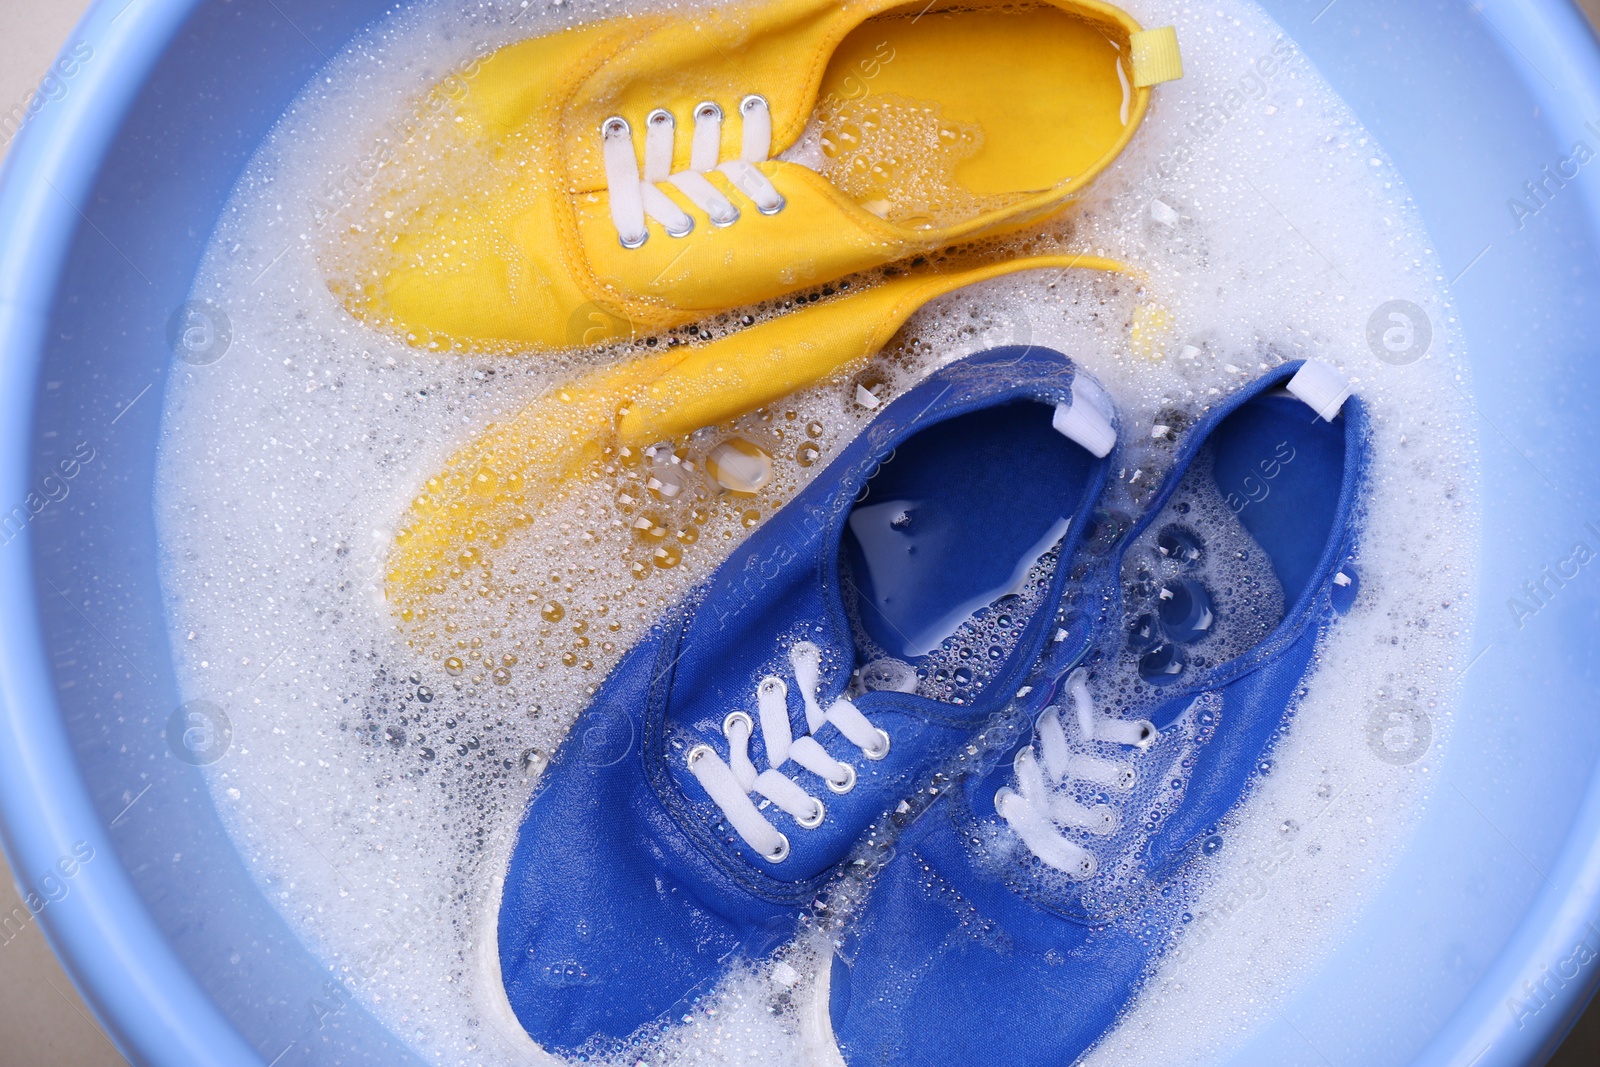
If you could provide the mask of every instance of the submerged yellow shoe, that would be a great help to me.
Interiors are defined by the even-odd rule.
[[[653,14],[606,20],[503,48],[435,89],[407,141],[386,156],[372,201],[356,208],[329,261],[330,285],[357,317],[427,347],[569,347],[676,326],[951,244],[1016,228],[1058,211],[1120,153],[1145,115],[1152,84],[1182,76],[1173,29],[1144,30],[1124,11],[1096,0],[771,0],[683,14]]]
[[[676,347],[596,371],[533,401],[506,422],[495,424],[449,459],[445,469],[427,481],[399,530],[387,567],[386,598],[403,623],[434,621],[463,600],[489,595],[482,578],[493,569],[493,555],[521,528],[532,524],[542,502],[602,463],[637,464],[645,447],[665,442],[676,444],[698,429],[731,421],[797,391],[849,372],[882,349],[913,312],[933,299],[970,284],[1022,271],[1080,269],[1128,273],[1121,264],[1088,256],[1040,255],[943,273],[930,271],[895,275],[877,285],[771,319],[704,345]],[[645,487],[663,496],[673,496],[673,487]]]

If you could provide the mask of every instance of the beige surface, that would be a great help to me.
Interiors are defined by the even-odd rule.
[[[86,1007],[55,959],[35,922],[26,920],[18,933],[14,917],[9,927],[0,931],[0,1067],[98,1067],[125,1063],[88,1014]],[[30,93],[88,4],[85,0],[0,0],[0,116],[15,106],[25,107]],[[10,870],[0,856],[0,916],[28,917],[16,892]],[[1600,0],[1577,0],[1592,22],[1600,23]],[[9,145],[8,126],[0,120],[0,159]]]
[[[0,1067],[113,1067],[126,1063],[97,1026],[17,894],[9,867],[0,859],[0,986]],[[88,4],[87,0],[0,0],[0,159],[5,156],[13,126],[3,119],[15,107],[25,107],[31,92]]]

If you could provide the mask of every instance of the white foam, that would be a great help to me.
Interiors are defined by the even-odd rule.
[[[623,4],[435,1],[380,22],[305,91],[251,165],[223,215],[195,289],[232,319],[233,348],[211,367],[179,366],[169,383],[159,493],[165,577],[184,697],[217,700],[234,720],[234,747],[209,771],[217,804],[268,897],[365,1006],[433,1063],[526,1062],[528,1047],[497,984],[491,924],[516,823],[543,763],[600,679],[643,629],[870,420],[858,389],[886,404],[939,364],[978,348],[1027,340],[1065,350],[1116,397],[1127,450],[1117,489],[1135,499],[1158,480],[1174,434],[1203,406],[1288,358],[1322,359],[1348,377],[1372,413],[1375,458],[1357,608],[1334,631],[1273,771],[1234,819],[1193,906],[1194,923],[1092,1064],[1199,1063],[1237,1046],[1332,948],[1394,859],[1426,798],[1449,716],[1474,574],[1475,465],[1457,323],[1434,252],[1388,158],[1279,30],[1248,0],[1181,8],[1140,0],[1128,6],[1146,24],[1177,22],[1187,77],[1158,89],[1145,128],[1067,220],[1044,225],[1035,247],[1065,246],[1138,264],[1147,281],[1036,274],[986,283],[926,307],[868,370],[742,421],[736,432],[775,457],[772,478],[752,497],[697,495],[619,513],[616,492],[640,479],[574,486],[555,514],[508,547],[495,576],[563,606],[560,621],[486,605],[461,607],[449,648],[412,649],[380,600],[384,556],[410,499],[456,447],[605,352],[561,358],[477,357],[415,349],[355,324],[328,292],[318,260],[335,247],[326,212],[365,189],[363,168],[436,80],[504,41],[624,10]],[[654,1051],[670,1062],[804,1062],[827,1056],[807,999],[826,934],[812,934],[780,964],[732,975],[719,996],[658,1037]],[[1434,326],[1427,358],[1399,367],[1366,348],[1367,316],[1394,297],[1420,304]],[[1431,717],[1434,749],[1412,764],[1379,757],[1369,743],[1371,716],[1398,703]],[[1136,355],[1128,335],[1141,303],[1168,311],[1174,328]],[[681,548],[681,563],[636,581],[628,563],[654,557],[653,529]],[[720,439],[690,441],[697,460]]]

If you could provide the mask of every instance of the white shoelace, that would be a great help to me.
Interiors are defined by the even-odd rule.
[[[1122,791],[1133,788],[1137,775],[1132,767],[1106,758],[1072,753],[1058,707],[1046,708],[1037,721],[1038,753],[1031,744],[1018,752],[1013,763],[1018,788],[1004,787],[996,792],[995,809],[1028,848],[1046,864],[1076,879],[1091,878],[1098,866],[1093,853],[1066,836],[1060,828],[1079,829],[1099,836],[1114,833],[1120,824],[1116,809],[1102,803],[1089,808],[1069,797],[1061,787],[1074,778]],[[1078,668],[1066,681],[1081,741],[1099,740],[1143,749],[1157,737],[1154,725],[1146,720],[1130,721],[1101,717],[1096,713],[1084,669]]]
[[[686,237],[694,228],[694,220],[659,187],[668,182],[708,216],[713,226],[731,226],[741,216],[737,207],[704,176],[711,171],[720,172],[764,214],[775,214],[785,206],[785,200],[757,165],[770,157],[772,123],[766,99],[752,93],[741,100],[742,142],[740,157],[719,165],[723,111],[715,102],[703,102],[695,108],[689,169],[672,174],[676,120],[672,113],[659,107],[647,116],[642,176],[634,150],[630,124],[619,115],[603,122],[601,133],[611,215],[623,247],[632,249],[644,244],[648,236],[646,216],[657,221],[671,237]]]
[[[821,654],[815,643],[801,642],[792,647],[788,656],[806,708],[807,732],[798,738],[792,736],[785,681],[773,674],[762,679],[757,690],[758,717],[769,768],[758,772],[750,758],[748,745],[756,727],[749,714],[739,709],[727,715],[722,728],[729,745],[729,760],[725,763],[708,744],[695,745],[687,755],[688,767],[737,833],[770,863],[781,863],[789,854],[789,840],[766,819],[749,795],[755,792],[794,818],[804,829],[819,827],[825,816],[825,805],[780,770],[789,760],[823,779],[831,791],[840,794],[849,792],[857,782],[854,768],[831,757],[814,736],[823,725],[831,724],[869,760],[884,759],[890,748],[889,734],[874,726],[850,701],[840,696],[826,711],[817,702]]]

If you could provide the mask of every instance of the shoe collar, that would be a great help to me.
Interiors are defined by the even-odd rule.
[[[760,680],[768,673],[793,681],[787,649],[797,639],[809,640],[822,649],[825,668],[814,698],[824,709],[846,693],[857,651],[840,588],[839,553],[845,523],[861,490],[900,443],[928,427],[970,412],[1025,398],[1051,404],[1104,403],[1103,394],[1062,354],[1034,346],[1014,346],[983,353],[942,368],[887,407],[816,481],[757,531],[680,612],[664,643],[644,722],[645,756],[657,794],[691,839],[727,873],[765,895],[794,893],[796,883],[775,878],[746,859],[744,846],[724,843],[704,820],[702,799],[666,736],[677,733],[667,720],[689,726],[720,753],[728,743],[716,730],[728,713],[752,703]],[[852,701],[867,716],[893,709],[952,727],[975,727],[1009,703],[1049,635],[1055,607],[1090,511],[1102,491],[1108,464],[1101,463],[1070,526],[1046,603],[1031,620],[1012,657],[1013,669],[993,681],[973,704],[957,707],[918,695],[884,691],[866,693]],[[758,602],[764,589],[809,551],[818,556],[809,568],[820,615],[772,632],[741,636],[736,626],[745,606]],[[680,677],[686,646],[715,639],[731,645],[747,641],[764,646],[752,671],[739,670],[734,682],[695,666],[692,682]]]
[[[576,196],[606,189],[599,131],[607,120],[619,114],[633,126],[641,159],[645,116],[662,107],[686,125],[699,104],[714,101],[732,119],[742,97],[753,92],[766,98],[771,108],[771,155],[777,156],[797,143],[814,110],[828,63],[842,41],[868,19],[899,9],[917,13],[905,0],[785,0],[781,3],[746,4],[727,9],[712,8],[689,14],[640,15],[632,34],[619,40],[608,36],[575,70],[558,113],[567,132],[566,189]],[[1128,13],[1098,0],[1046,0],[1079,17],[1093,19],[1125,39],[1142,29]],[[741,134],[737,120],[723,125],[721,159],[738,158]],[[1151,90],[1148,86],[1132,88],[1129,137],[1147,108]],[[689,167],[689,137],[683,136],[675,146],[672,171]],[[730,83],[727,50],[738,49],[738,72],[749,84]]]
[[[854,662],[856,649],[843,598],[840,552],[844,526],[863,487],[902,442],[921,430],[967,413],[1018,400],[1032,400],[1057,405],[1056,429],[1084,447],[1109,454],[1117,435],[1116,412],[1103,388],[1062,355],[1065,377],[1058,383],[1034,382],[986,391],[1044,349],[1033,346],[1011,346],[976,355],[942,369],[903,399],[909,401],[923,388],[933,395],[920,415],[890,436],[865,475],[853,484],[849,504],[833,516],[827,539],[831,549],[820,556],[817,580],[828,615],[828,624],[848,662]],[[1104,491],[1110,465],[1103,455],[1063,536],[1049,590],[1015,645],[1008,669],[990,681],[974,704],[957,706],[918,695],[885,690],[866,693],[855,701],[867,707],[887,707],[910,711],[932,720],[971,726],[993,715],[1011,700],[1033,670],[1052,633],[1055,613],[1093,511]],[[1099,415],[1099,425],[1111,427],[1111,440],[1102,442],[1094,429],[1067,432],[1064,414],[1088,407]]]
[[[1125,607],[1120,577],[1124,555],[1159,516],[1181,480],[1218,425],[1247,402],[1291,383],[1306,367],[1332,369],[1309,361],[1292,361],[1277,368],[1234,393],[1213,408],[1188,432],[1160,488],[1104,561],[1104,571],[1090,582],[1108,587],[1107,606],[1082,640],[1076,641],[1050,667],[1033,678],[1033,689],[1019,701],[1016,715],[1011,716],[986,768],[969,776],[957,792],[951,816],[963,838],[971,837],[986,818],[996,777],[1008,775],[1016,752],[1034,742],[1036,718],[1050,705],[1065,699],[1065,682],[1112,624],[1119,626]],[[1211,693],[1276,659],[1316,620],[1333,610],[1326,602],[1335,575],[1352,556],[1358,539],[1357,504],[1366,475],[1367,413],[1359,396],[1350,395],[1334,411],[1345,418],[1345,464],[1330,536],[1304,589],[1276,627],[1249,650],[1165,691],[1156,708],[1177,710],[1169,719],[1174,722]],[[1079,892],[1043,891],[1029,880],[1026,886],[1010,887],[973,865],[983,886],[993,881],[993,894],[980,886],[974,890],[985,897],[996,894],[990,905],[1001,908],[1010,894],[1019,893],[1040,908],[1076,923],[1100,925],[1143,907],[1144,898],[1136,888],[1122,907],[1111,913],[1092,913],[1083,906]],[[1314,409],[1329,410],[1325,391],[1299,397]],[[1144,890],[1154,889],[1167,878],[1149,879]]]
[[[864,487],[901,444],[922,430],[963,415],[1021,399],[1056,405],[1089,404],[1115,427],[1115,416],[1103,389],[1062,354],[1039,346],[1006,346],[965,358],[941,368],[889,405],[802,494],[776,515],[719,570],[740,575],[726,584],[753,600],[764,581],[800,557],[795,542],[811,545],[816,555],[814,581],[821,616],[791,628],[821,647],[826,658],[853,665],[857,649],[844,602],[839,560],[845,524]],[[1035,647],[1033,657],[1016,656],[1016,668],[984,689],[987,699],[960,708],[927,698],[883,691],[866,694],[870,702],[912,707],[934,719],[965,724],[986,717],[1013,695],[1039,654]],[[1064,564],[1081,541],[1090,514],[1103,489],[1108,465],[1102,463],[1069,525],[1061,557]],[[680,632],[686,639],[701,611],[719,615],[719,631],[727,631],[734,615],[714,603],[718,574],[698,609],[687,611]],[[834,669],[815,695],[824,707],[845,692],[852,671]],[[785,632],[762,637],[771,645],[769,668],[781,675],[787,669]],[[1042,646],[1048,621],[1042,608],[1022,639]],[[1069,568],[1057,565],[1055,581],[1060,586]],[[1059,600],[1059,587],[1050,596]]]
[[[1226,685],[1278,656],[1318,616],[1335,573],[1352,558],[1357,535],[1357,503],[1366,472],[1366,447],[1369,431],[1365,406],[1359,396],[1327,388],[1327,373],[1344,382],[1330,366],[1319,361],[1299,360],[1285,363],[1226,398],[1205,414],[1186,436],[1159,490],[1111,555],[1111,596],[1105,621],[1120,621],[1125,605],[1120,573],[1126,552],[1158,518],[1192,464],[1221,422],[1248,402],[1282,387],[1304,402],[1315,419],[1323,419],[1325,413],[1344,417],[1345,463],[1329,537],[1307,582],[1293,605],[1286,605],[1283,618],[1262,640],[1238,656],[1208,668],[1194,678],[1169,688],[1162,706]],[[1315,383],[1310,389],[1302,387],[1308,377]]]

